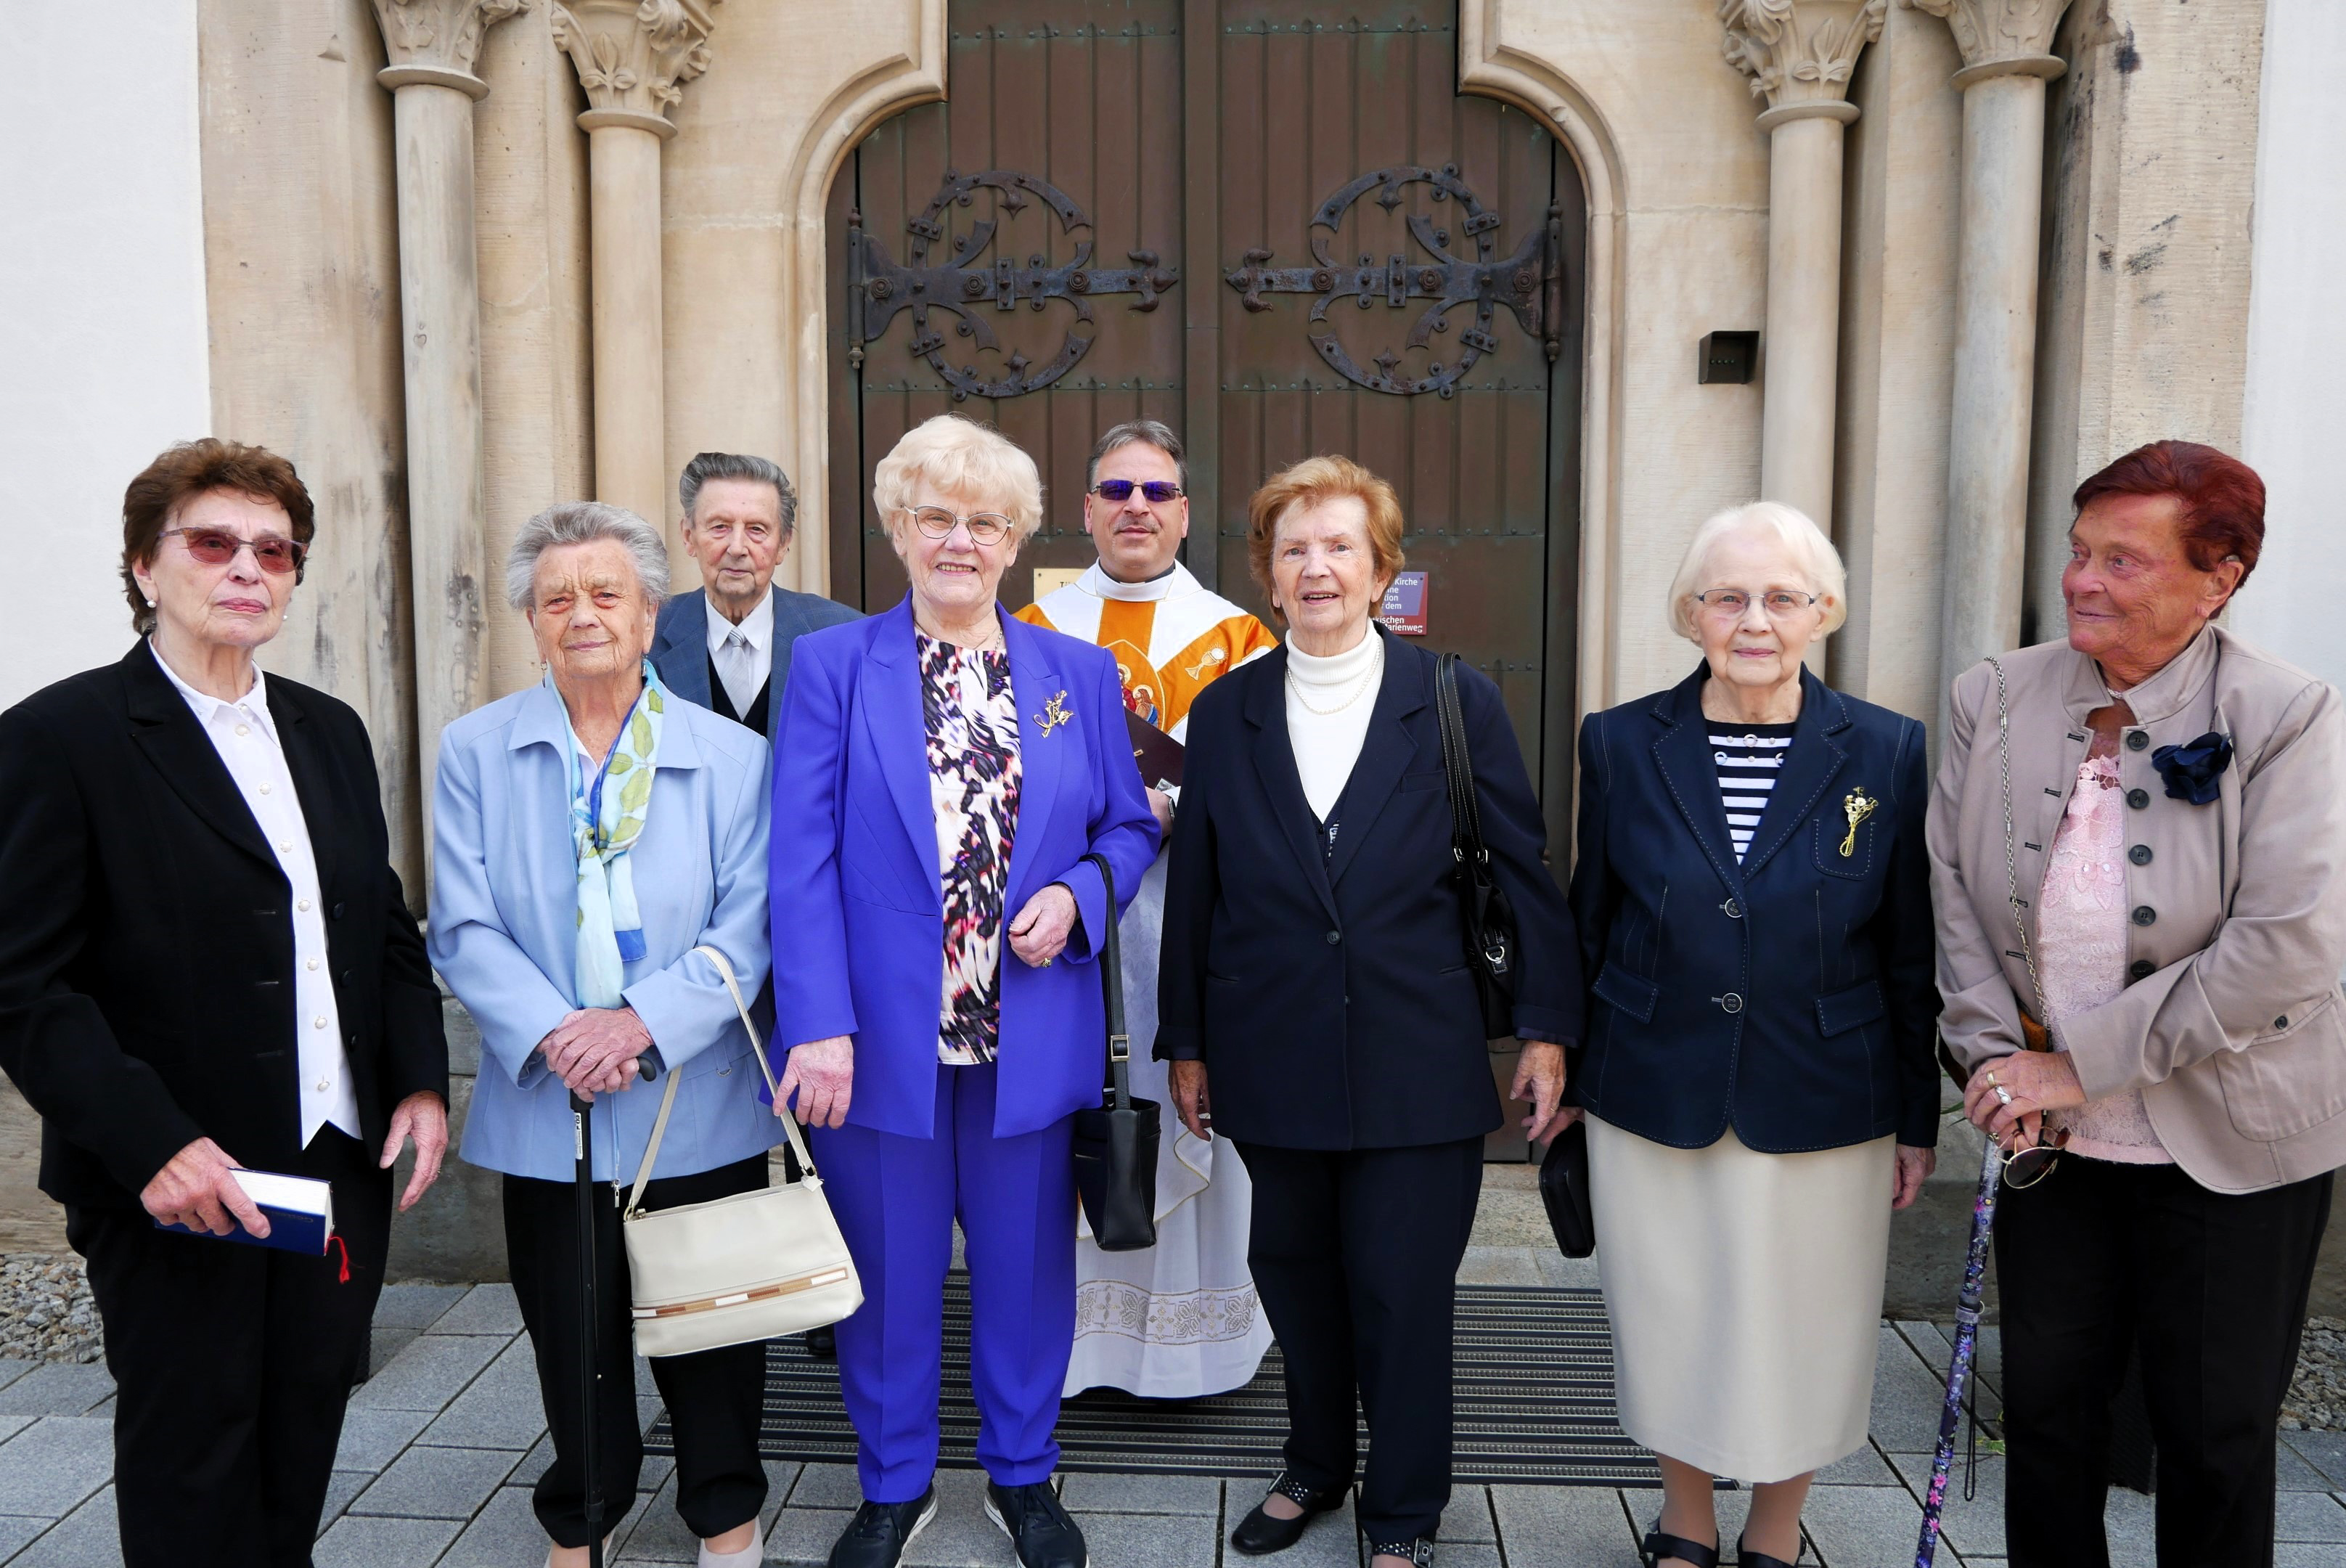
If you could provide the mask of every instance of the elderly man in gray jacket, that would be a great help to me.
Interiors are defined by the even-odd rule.
[[[798,497],[781,468],[761,456],[701,452],[685,467],[679,484],[683,540],[700,568],[704,589],[671,597],[660,610],[650,657],[673,693],[770,738],[790,667],[792,644],[803,633],[859,617],[856,611],[824,597],[773,587],[772,578],[794,535]]]

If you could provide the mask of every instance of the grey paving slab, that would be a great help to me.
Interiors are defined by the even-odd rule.
[[[418,1441],[426,1444],[469,1448],[491,1448],[526,1451],[546,1432],[544,1407],[532,1346],[525,1336],[509,1339],[492,1363],[434,1419]]]
[[[1122,1513],[1092,1513],[1075,1516],[1085,1536],[1090,1562],[1109,1568],[1216,1568],[1219,1541],[1216,1520],[1195,1515],[1154,1516]],[[1010,1543],[996,1531],[996,1537],[1007,1553]]]
[[[1061,1495],[1066,1507],[1076,1512],[1220,1516],[1223,1483],[1217,1478],[1166,1475],[1070,1473],[1066,1478]]]
[[[2346,1486],[2346,1432],[2325,1432],[2297,1431],[2283,1433],[2281,1441],[2335,1483]]]
[[[1019,1568],[1016,1554],[1007,1535],[984,1516],[983,1503],[964,1494],[958,1496],[943,1482],[955,1471],[940,1475],[940,1507],[935,1520],[907,1549],[902,1560],[904,1568]]]
[[[1353,1501],[1349,1498],[1344,1506],[1313,1521],[1296,1545],[1277,1556],[1280,1568],[1361,1568],[1363,1559]],[[1233,1505],[1243,1490],[1256,1487],[1255,1477],[1230,1481],[1226,1489]],[[1219,1533],[1225,1537],[1245,1515],[1243,1509],[1226,1513]],[[1223,1554],[1232,1564],[1250,1561],[1227,1550]]]
[[[428,1411],[352,1408],[346,1410],[335,1462],[336,1470],[374,1472],[388,1465],[418,1435],[432,1418]]]
[[[2147,1565],[2156,1562],[2155,1522],[2155,1499],[2123,1488],[2111,1487],[2104,1515],[2110,1563]]]
[[[1608,1489],[1494,1484],[1490,1492],[1503,1549],[1510,1563],[1572,1564],[1574,1568],[1617,1568],[1636,1562],[1635,1539],[1620,1492]],[[1659,1492],[1631,1494],[1640,1511],[1658,1510]]]
[[[90,1416],[112,1420],[117,1413],[117,1396],[110,1394],[107,1398],[87,1412]]]
[[[345,1511],[352,1501],[373,1481],[374,1475],[370,1471],[336,1470],[331,1477],[328,1493],[321,1513],[319,1533],[322,1534]]]
[[[1538,1261],[1542,1283],[1552,1288],[1596,1289],[1600,1288],[1600,1278],[1596,1259],[1593,1257],[1581,1259],[1567,1258],[1553,1248],[1540,1254]]]
[[[1517,1247],[1469,1247],[1465,1250],[1456,1278],[1461,1285],[1498,1285],[1536,1287],[1544,1283],[1536,1254],[1531,1248]]]
[[[633,1367],[635,1391],[638,1397],[658,1399],[659,1391],[653,1374],[651,1361],[647,1358],[639,1356],[634,1359]]]
[[[534,1485],[552,1462],[554,1452],[550,1433],[540,1439],[518,1465],[510,1479],[513,1485]]]
[[[1990,1328],[1982,1329],[1975,1346],[1970,1382],[1971,1394],[1984,1420],[1999,1420],[2002,1410],[1999,1331]],[[1893,1326],[1940,1383],[1942,1403],[1944,1381],[1952,1359],[1953,1327],[1921,1320],[1900,1320]]]
[[[2333,1484],[2328,1477],[2287,1443],[2276,1441],[2276,1469],[2278,1488],[2284,1492],[2328,1492]]]
[[[2335,1546],[2300,1543],[2282,1543],[2276,1546],[2274,1568],[2338,1568],[2340,1556]]]
[[[7,1560],[11,1568],[123,1568],[114,1489],[109,1485],[97,1492],[65,1519],[40,1534],[23,1553]],[[10,1520],[0,1522],[12,1527],[29,1525],[37,1530],[44,1528],[38,1521]]]
[[[1454,1485],[1448,1506],[1443,1515],[1438,1533],[1445,1562],[1449,1561],[1448,1548],[1452,1543],[1496,1543],[1497,1535],[1487,1487],[1480,1485]]]
[[[508,1337],[521,1333],[524,1326],[514,1287],[505,1282],[476,1285],[429,1327],[433,1334],[481,1334]]]
[[[437,1447],[417,1444],[402,1454],[350,1504],[346,1512],[353,1515],[469,1520],[506,1478],[516,1461],[515,1452],[500,1450]]]
[[[663,1409],[661,1400],[656,1397],[646,1397],[638,1395],[637,1399],[639,1431],[648,1432],[659,1417]]]
[[[1495,1543],[1454,1543],[1445,1538],[1439,1543],[1436,1559],[1443,1568],[1504,1568]]]
[[[368,1375],[371,1377],[379,1372],[403,1349],[419,1336],[420,1330],[400,1326],[387,1326],[378,1322],[371,1329]]]
[[[768,1533],[766,1558],[768,1564],[781,1564],[788,1568],[826,1568],[829,1553],[852,1518],[852,1511],[785,1507]]]
[[[861,1505],[862,1498],[854,1465],[811,1462],[805,1464],[787,1501],[790,1508],[833,1509],[853,1510]]]
[[[113,1395],[114,1380],[101,1365],[51,1364],[38,1367],[0,1388],[0,1414],[81,1417]]]
[[[2006,1461],[2003,1456],[1984,1454],[1979,1459],[1974,1499],[1964,1500],[1964,1468],[1960,1451],[1951,1475],[1942,1515],[1942,1539],[1968,1563],[1975,1555],[2000,1555],[2004,1550],[2004,1511],[2005,1493]],[[1926,1496],[1931,1466],[1929,1456],[1899,1454],[1892,1459],[1912,1496],[1915,1530],[1919,1532],[1922,1500]]]
[[[353,1393],[351,1402],[352,1409],[397,1409],[436,1412],[447,1405],[493,1360],[503,1347],[503,1341],[485,1336],[424,1335],[403,1349],[393,1360]]]
[[[26,1415],[0,1416],[0,1442],[4,1442],[32,1424],[38,1417]]]
[[[1815,1483],[1821,1485],[1899,1485],[1899,1479],[1881,1452],[1869,1442],[1850,1454],[1816,1472]]]
[[[404,1568],[431,1568],[461,1532],[460,1522],[447,1520],[381,1518],[344,1515],[319,1540],[312,1556],[316,1568],[386,1568],[391,1563]]]
[[[2277,1540],[2296,1543],[2346,1543],[2346,1507],[2341,1507],[2337,1499],[2326,1493],[2297,1492],[2281,1494],[2277,1501]]]
[[[670,1465],[638,1515],[631,1530],[619,1543],[614,1557],[618,1568],[632,1564],[698,1563],[699,1542],[676,1511],[675,1478]],[[761,1511],[761,1524],[775,1512],[779,1499],[786,1493],[798,1466],[781,1461],[765,1461],[769,1488],[767,1507]]]
[[[512,1486],[500,1489],[465,1528],[440,1561],[439,1568],[536,1568],[546,1561],[549,1541],[535,1516],[527,1487]]]
[[[1903,1489],[1861,1487],[1820,1487],[1811,1491],[1802,1513],[1805,1529],[1819,1561],[1828,1568],[1879,1568],[1912,1560],[1921,1522],[1920,1508]]]
[[[1943,1383],[1889,1323],[1879,1328],[1877,1365],[1869,1428],[1873,1442],[1887,1452],[1929,1452],[1935,1447],[1944,1396]]]
[[[421,1330],[429,1327],[466,1294],[469,1288],[460,1285],[416,1282],[384,1286],[378,1298],[372,1322],[377,1328],[394,1327]]]
[[[4,1388],[36,1368],[48,1363],[9,1358],[0,1358],[0,1388]]]
[[[113,1458],[112,1422],[90,1418],[53,1416],[39,1419],[0,1446],[0,1513],[62,1519],[109,1481]]]
[[[9,1562],[13,1555],[46,1531],[61,1526],[52,1526],[49,1522],[29,1517],[0,1517],[0,1563]],[[110,1503],[110,1488],[106,1494]]]

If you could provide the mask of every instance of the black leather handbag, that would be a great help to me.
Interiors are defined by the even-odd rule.
[[[1513,1039],[1515,1033],[1513,1008],[1517,953],[1517,925],[1510,901],[1494,879],[1483,839],[1455,671],[1458,654],[1441,654],[1436,667],[1436,707],[1449,798],[1455,878],[1459,892],[1464,939],[1469,968],[1476,986],[1486,1039]]]
[[[1539,1189],[1555,1236],[1563,1255],[1576,1259],[1592,1256],[1596,1246],[1590,1193],[1586,1118],[1577,1118],[1550,1143],[1540,1170]]]
[[[1107,1023],[1107,1075],[1101,1105],[1077,1111],[1073,1132],[1076,1184],[1083,1213],[1102,1251],[1142,1250],[1156,1245],[1154,1207],[1161,1115],[1158,1103],[1132,1096],[1129,1083],[1129,1039],[1126,1025],[1116,893],[1112,871],[1104,857],[1095,853],[1083,857],[1097,867],[1106,890],[1107,930],[1097,944]]]

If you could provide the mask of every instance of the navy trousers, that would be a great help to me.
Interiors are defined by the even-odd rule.
[[[865,1500],[891,1504],[916,1500],[929,1485],[938,1460],[944,1288],[956,1217],[964,1237],[973,1305],[972,1376],[981,1424],[976,1456],[991,1479],[1007,1487],[1047,1480],[1060,1455],[1053,1435],[1074,1338],[1076,1213],[1070,1115],[1035,1134],[995,1136],[996,1067],[938,1067],[933,1135],[919,1139],[854,1126],[813,1130],[812,1147],[866,1297],[861,1308],[836,1327],[843,1400],[859,1437],[859,1475]]]

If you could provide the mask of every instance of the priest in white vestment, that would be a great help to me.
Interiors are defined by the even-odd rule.
[[[1247,1265],[1252,1190],[1245,1167],[1227,1139],[1196,1139],[1170,1113],[1166,1064],[1152,1059],[1166,867],[1161,851],[1120,925],[1133,1093],[1168,1106],[1158,1170],[1156,1247],[1128,1252],[1102,1252],[1079,1217],[1076,1334],[1065,1393],[1107,1385],[1152,1398],[1193,1398],[1249,1383],[1272,1339]],[[1185,471],[1178,437],[1158,422],[1141,420],[1111,428],[1092,454],[1085,520],[1100,557],[1082,576],[1018,613],[1022,618],[1107,647],[1116,658],[1128,708],[1179,741],[1185,738],[1189,705],[1208,683],[1276,646],[1276,637],[1258,618],[1204,586],[1176,557],[1188,524]],[[1178,792],[1148,783],[1161,828],[1177,831]]]

